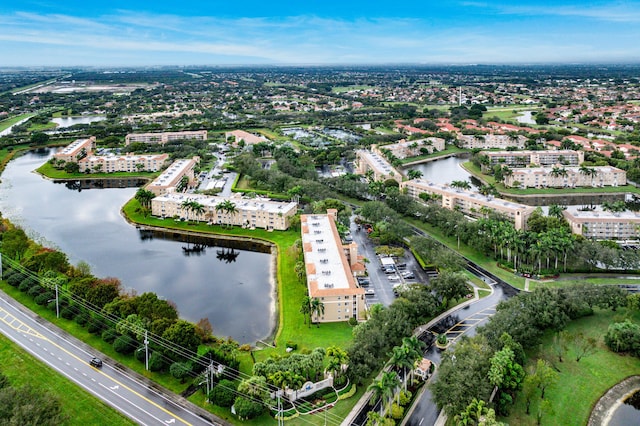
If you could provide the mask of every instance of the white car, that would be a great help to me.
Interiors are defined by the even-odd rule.
[[[389,275],[388,277],[389,281],[399,281],[400,279],[400,277],[396,274],[392,275]]]

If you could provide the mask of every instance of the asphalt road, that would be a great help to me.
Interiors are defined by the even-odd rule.
[[[5,294],[0,291],[0,331],[31,354],[86,390],[139,424],[146,425],[172,424],[177,425],[200,425],[223,424],[214,421],[213,416],[185,400],[159,387],[116,364],[99,353],[27,310]],[[89,362],[94,355],[103,360],[103,367],[99,369],[90,366]]]

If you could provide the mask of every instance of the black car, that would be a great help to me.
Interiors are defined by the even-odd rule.
[[[95,357],[91,359],[90,364],[92,366],[98,368],[102,367],[102,360],[96,357]]]

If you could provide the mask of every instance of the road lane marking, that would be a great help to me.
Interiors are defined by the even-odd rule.
[[[80,358],[32,328],[2,307],[0,307],[0,312],[5,313],[12,318],[10,322],[6,320],[6,316],[0,319],[0,320],[18,332],[25,333],[43,340],[53,345],[70,356],[87,365],[100,374],[119,385],[123,388],[164,412],[170,416],[174,417],[183,423],[191,426],[191,423],[183,419],[172,412],[134,390],[120,382],[116,379],[108,375],[101,370],[96,369],[90,366],[89,363]],[[179,407],[179,405],[160,394],[156,394],[162,399]],[[46,347],[41,346],[40,342],[35,342],[36,345],[48,352]],[[18,326],[13,325],[14,320],[18,322]],[[87,377],[87,374],[83,372],[82,375]],[[26,331],[22,329],[22,326],[26,327]],[[74,367],[75,372],[79,370]],[[143,411],[141,407],[137,407]]]

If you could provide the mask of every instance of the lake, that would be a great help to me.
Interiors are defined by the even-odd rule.
[[[422,179],[435,183],[446,184],[458,180],[465,180],[470,181],[471,174],[464,169],[461,164],[470,160],[466,157],[447,157],[449,158],[440,159],[411,166],[407,169],[419,170],[423,174]]]
[[[52,118],[51,121],[57,124],[57,128],[65,128],[70,127],[77,124],[88,124],[92,123],[106,120],[106,116],[81,116],[75,117],[66,117]]]
[[[248,247],[240,243],[189,238],[170,232],[149,233],[127,223],[120,212],[121,207],[134,196],[140,181],[121,182],[107,181],[54,183],[33,172],[53,154],[52,150],[42,149],[22,156],[10,162],[0,178],[0,210],[2,215],[21,227],[38,243],[58,249],[67,254],[72,265],[85,260],[91,267],[92,273],[98,277],[115,277],[121,280],[124,288],[138,293],[153,292],[160,297],[175,302],[182,318],[195,322],[202,318],[209,318],[215,335],[223,337],[229,336],[241,343],[252,343],[271,334],[275,319],[275,302],[271,270],[272,256],[259,246]]]

